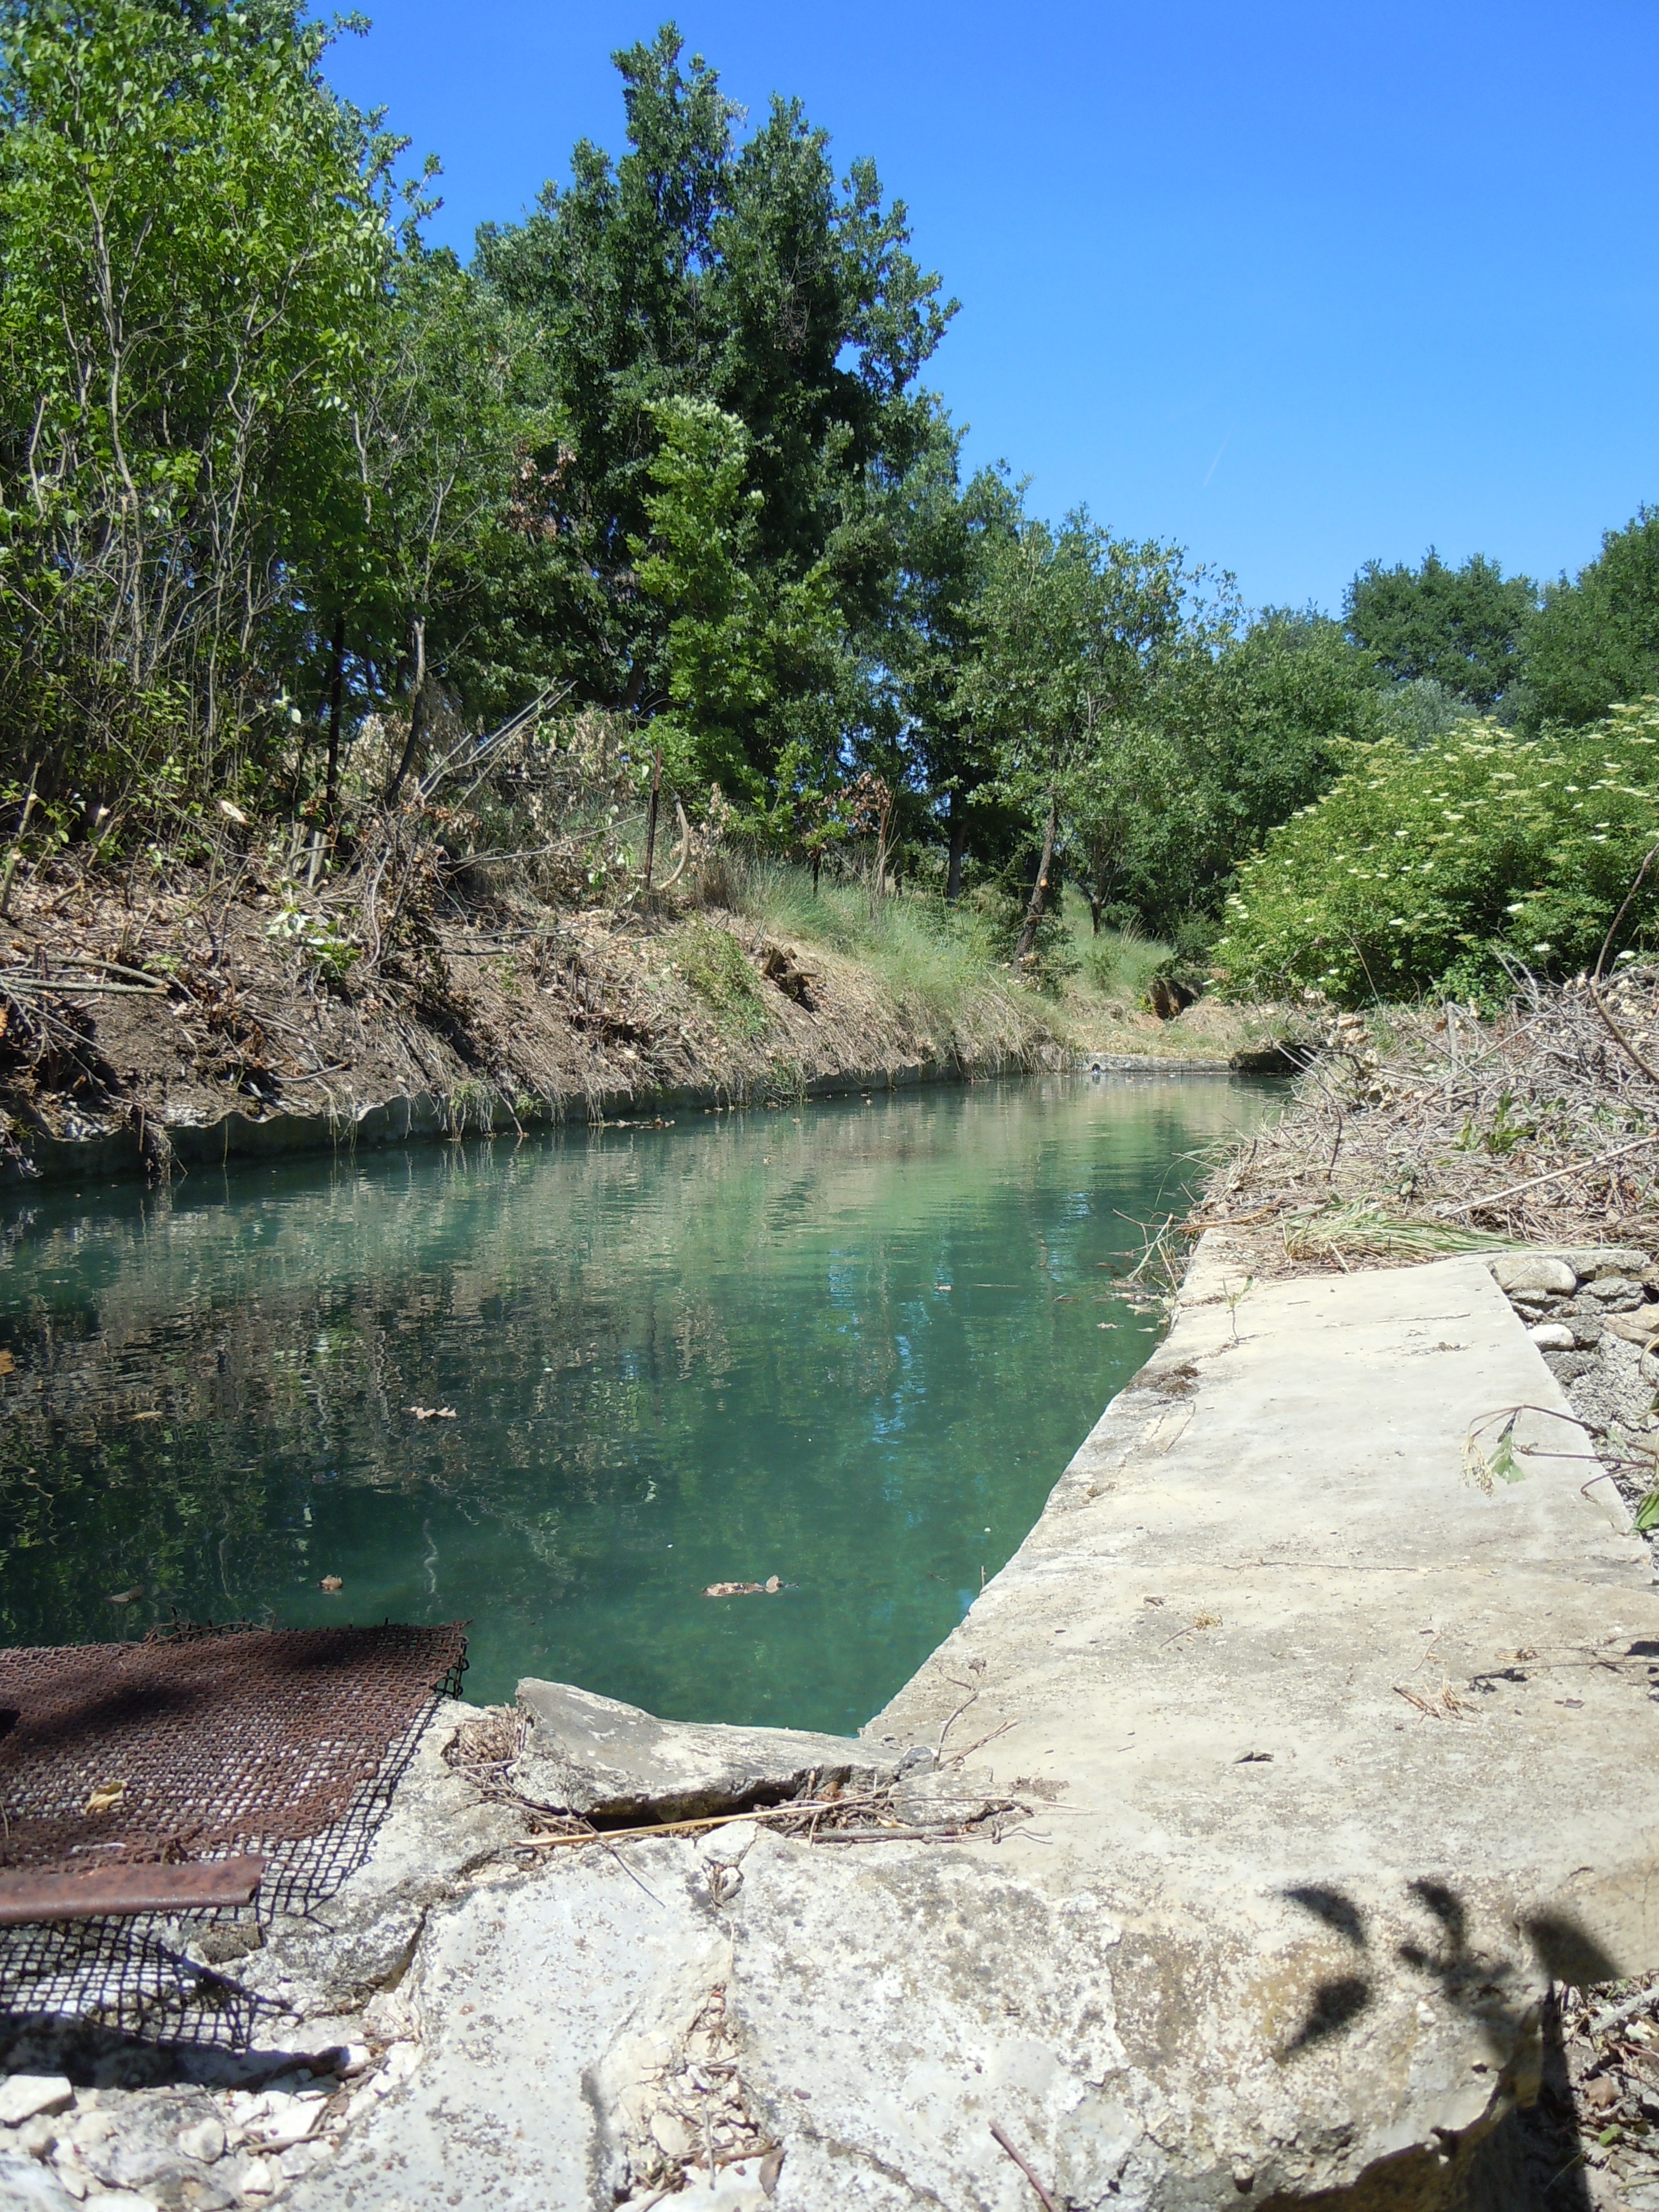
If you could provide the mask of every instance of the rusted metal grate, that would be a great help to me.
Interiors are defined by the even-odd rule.
[[[38,1822],[36,1850],[52,1820],[61,1842],[76,1812],[95,1843],[119,1842],[110,1861],[174,1856],[193,1821],[198,1856],[257,1847],[266,1871],[253,1905],[190,1916],[197,1924],[249,1927],[280,1915],[305,1914],[335,1893],[364,1862],[440,1699],[458,1693],[466,1643],[459,1627],[270,1632],[239,1625],[231,1629],[190,1630],[143,1645],[0,1652],[0,1729],[18,1714],[0,1741],[0,1805],[15,1848],[23,1828],[9,1808]],[[0,1929],[0,2067],[18,2050],[38,2051],[39,2037],[70,2031],[176,2045],[244,2050],[261,2039],[268,2004],[237,1983],[234,1963],[215,1969],[182,1948],[187,1932],[163,1914]],[[283,1834],[268,1826],[204,1848],[205,1835],[238,1826],[235,1817],[204,1817],[214,1797],[202,1771],[215,1746],[233,1791],[249,1754],[270,1759],[281,1746],[287,1714],[295,1796],[276,1801]],[[143,1753],[127,1771],[158,1775],[154,1820],[119,1822],[84,1811],[97,1782],[74,1797],[88,1772],[118,1779],[108,1753],[126,1745]],[[106,1662],[118,1654],[125,1662],[95,1707],[83,1695],[100,1680],[88,1665],[77,1705],[69,1671],[40,1667],[44,1660]],[[236,1798],[247,1817],[272,1818],[270,1775]],[[41,1717],[52,1698],[65,1727],[60,1738],[45,1732]],[[44,1683],[32,1712],[18,1693],[25,1680]],[[259,1644],[283,1655],[276,1667],[262,1672]],[[175,1662],[206,1645],[214,1667],[189,1657],[182,1675]],[[316,1825],[299,1833],[301,1790]],[[84,1867],[88,1854],[71,1846],[59,1863]],[[161,1651],[159,1674],[134,1663]],[[53,1863],[12,1856],[12,1865]]]
[[[386,1626],[276,1632],[245,1626],[164,1632],[142,1644],[0,1650],[0,1867],[84,1869],[89,1854],[113,1862],[204,1858],[314,1836],[342,1820],[436,1693],[458,1683],[466,1647],[462,1628]]]

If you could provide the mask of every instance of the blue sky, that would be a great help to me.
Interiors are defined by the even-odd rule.
[[[479,221],[513,219],[586,135],[619,152],[623,110],[609,54],[673,18],[757,118],[774,89],[799,95],[842,161],[866,153],[910,210],[916,252],[963,305],[928,374],[970,434],[969,460],[1007,459],[1047,514],[1080,501],[1124,532],[1174,538],[1236,574],[1249,602],[1338,606],[1345,581],[1365,557],[1415,560],[1431,542],[1449,560],[1479,550],[1540,577],[1578,568],[1644,500],[1659,501],[1659,204],[1652,154],[1659,118],[1659,14],[1650,0],[1530,6],[1526,0],[1324,0],[1324,4],[986,5],[982,0],[844,0],[834,9],[702,0],[675,9],[550,0],[368,0],[374,28],[331,57],[333,81],[444,161],[446,205],[434,232],[465,251]]]

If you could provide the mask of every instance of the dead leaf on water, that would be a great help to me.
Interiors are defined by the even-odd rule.
[[[725,1597],[742,1595],[779,1594],[782,1587],[780,1577],[774,1575],[763,1583],[756,1581],[717,1583],[706,1587],[702,1594],[709,1597]]]
[[[0,1374],[8,1374],[15,1371],[15,1361],[13,1353],[9,1350],[0,1349]]]
[[[135,1422],[158,1420],[165,1418],[165,1413],[160,1409],[149,1409],[135,1412],[130,1418]]]
[[[333,1593],[340,1591],[343,1588],[343,1578],[337,1575],[329,1575],[321,1578],[319,1586],[325,1592]]]
[[[110,1595],[107,1601],[112,1604],[125,1607],[137,1602],[144,1596],[144,1586],[138,1585],[121,1593]]]
[[[124,1799],[127,1786],[125,1781],[102,1783],[94,1788],[87,1801],[85,1809],[88,1814],[100,1814],[109,1810],[118,1805]]]
[[[428,1407],[415,1405],[405,1409],[420,1421],[426,1421],[434,1419],[454,1419],[458,1418],[456,1409],[452,1407]]]

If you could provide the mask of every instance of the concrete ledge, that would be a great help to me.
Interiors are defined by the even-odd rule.
[[[1517,2115],[1538,2089],[1541,2002],[1551,1978],[1594,1981],[1659,1966],[1659,1612],[1649,1560],[1542,1361],[1480,1260],[1253,1285],[1214,1231],[1202,1243],[1166,1344],[1103,1416],[1024,1544],[936,1656],[865,1732],[873,1751],[925,1743],[1028,1806],[1032,1818],[1003,1842],[818,1850],[738,1824],[703,1842],[662,1838],[505,1879],[434,1912],[397,1999],[422,2060],[293,2201],[306,2212],[434,2212],[459,2200],[521,2212],[656,2203],[797,2212],[936,2207],[1028,2212],[1034,2195],[995,2127],[1065,2206],[1191,2212],[1291,2203],[1525,2212],[1538,2198]],[[727,2176],[709,2187],[696,2135],[717,2085]],[[1490,1442],[1513,1414],[1513,1458]]]

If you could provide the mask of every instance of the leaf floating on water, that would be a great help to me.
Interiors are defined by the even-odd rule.
[[[15,1361],[13,1353],[9,1350],[0,1349],[0,1374],[8,1374],[15,1371]]]
[[[114,1605],[125,1607],[137,1602],[144,1596],[144,1586],[138,1585],[121,1593],[110,1595],[107,1601]]]
[[[130,1417],[134,1422],[160,1420],[165,1418],[165,1413],[160,1409],[148,1409],[136,1412]]]
[[[774,1574],[763,1583],[756,1581],[717,1583],[706,1587],[702,1595],[709,1597],[723,1597],[760,1594],[778,1595],[783,1587],[780,1577]]]
[[[768,1578],[764,1585],[764,1594],[778,1594],[781,1588],[781,1580],[775,1574]]]
[[[329,1575],[321,1578],[319,1584],[319,1589],[325,1592],[333,1593],[340,1591],[343,1588],[343,1578],[337,1575]]]
[[[454,1419],[458,1418],[456,1410],[453,1407],[426,1407],[416,1405],[405,1409],[417,1419],[422,1421],[435,1419]]]
[[[88,1814],[98,1814],[111,1810],[123,1801],[126,1792],[126,1784],[124,1781],[103,1783],[94,1787],[87,1801],[85,1809]]]

